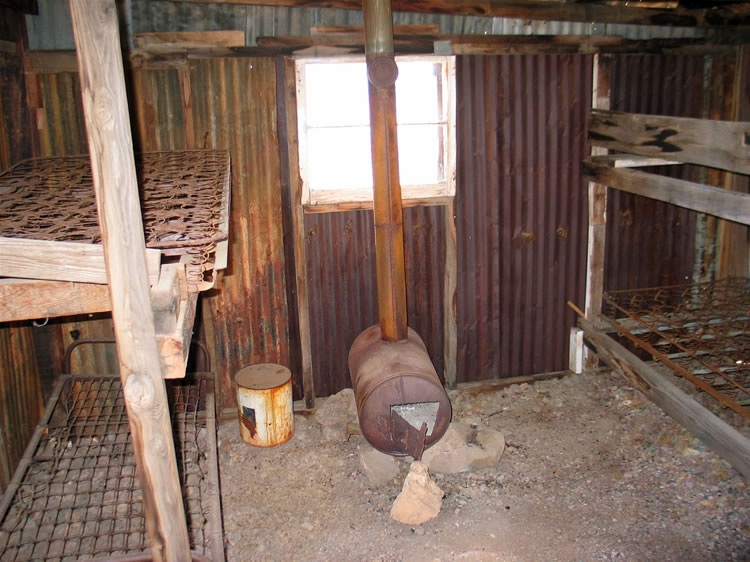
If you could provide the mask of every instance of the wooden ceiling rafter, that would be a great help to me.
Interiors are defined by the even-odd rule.
[[[750,25],[750,2],[699,1],[684,5],[680,1],[635,2],[623,0],[598,0],[586,2],[566,1],[522,0],[392,0],[393,11],[455,15],[515,18],[524,19],[669,26],[702,27],[733,27]],[[361,0],[171,0],[175,2],[185,2],[308,8],[325,8],[361,10]]]

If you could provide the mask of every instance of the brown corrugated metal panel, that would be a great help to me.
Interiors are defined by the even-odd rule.
[[[43,408],[39,379],[34,358],[34,346],[31,328],[15,324],[11,325],[0,326],[0,490],[4,489],[34,430]]]
[[[605,262],[605,290],[628,289],[690,282],[693,276],[695,260],[695,230],[698,213],[666,203],[611,189],[608,194],[607,223],[607,246]],[[704,56],[627,55],[614,57],[611,84],[611,109],[624,112],[690,117],[703,117],[703,96]],[[688,166],[659,167],[652,171],[696,182],[695,169]]]
[[[316,396],[327,396],[351,385],[347,363],[349,350],[355,338],[365,329],[378,322],[373,216],[370,210],[306,215],[305,220],[306,248],[312,358]],[[444,269],[444,246],[443,209],[439,207],[411,207],[404,209],[404,224],[407,288],[408,325],[417,331],[424,341],[437,372],[443,377],[442,299],[442,285]]]
[[[566,305],[567,299],[581,304],[584,296],[587,222],[587,195],[580,164],[587,153],[586,122],[590,110],[592,57],[579,55],[460,57],[457,61],[457,153],[458,333],[457,378],[459,382],[524,375],[567,368],[569,330],[576,318]]]
[[[216,363],[214,367],[221,379],[222,404],[228,406],[234,403],[232,377],[242,367],[253,363],[272,362],[289,366],[289,339],[285,282],[276,107],[276,83],[275,60],[268,58],[190,60],[193,120],[197,147],[230,149],[232,166],[232,199],[230,225],[230,251],[228,268],[219,279],[218,290],[210,293],[207,300],[211,312],[216,350]]]
[[[187,148],[183,103],[179,78],[179,71],[175,69],[159,69],[157,70],[141,70],[131,73],[133,100],[131,107],[132,118],[138,124],[133,133],[137,151],[178,150]]]
[[[88,148],[82,106],[80,84],[77,73],[62,72],[27,76],[27,80],[38,85],[40,107],[37,114],[38,144],[34,151],[42,157],[88,153]],[[104,315],[96,315],[96,317],[82,316],[59,322],[60,329],[48,332],[53,338],[61,337],[62,342],[51,342],[50,346],[65,348],[78,337],[112,337],[113,331],[111,319]],[[76,373],[88,374],[120,372],[114,346],[83,346],[78,349],[71,359],[71,370]],[[58,373],[62,366],[56,365],[52,367]]]
[[[35,351],[31,328],[17,323],[0,325],[0,493],[4,490],[14,471],[41,414],[42,400],[39,375],[36,368]],[[5,169],[16,162],[32,155],[33,138],[30,130],[21,57],[16,55],[0,54],[0,169]],[[0,18],[3,22],[0,30],[3,40],[25,43],[24,15],[5,7],[0,7]]]

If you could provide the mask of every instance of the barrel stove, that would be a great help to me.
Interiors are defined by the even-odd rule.
[[[437,442],[446,431],[451,417],[451,405],[422,340],[416,332],[407,327],[402,205],[398,163],[395,86],[398,70],[394,60],[391,0],[364,0],[365,48],[368,71],[374,193],[375,242],[378,292],[379,324],[368,328],[357,337],[349,353],[349,368],[356,399],[361,430],[368,442],[377,449],[391,455],[409,455],[420,460],[424,449]]]

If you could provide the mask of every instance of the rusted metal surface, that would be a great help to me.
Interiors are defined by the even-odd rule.
[[[731,278],[716,282],[608,292],[604,297],[604,314],[618,332],[674,370],[676,374],[690,380],[699,392],[705,392],[723,407],[728,407],[744,417],[750,419],[750,334],[750,279]]]
[[[375,224],[375,243],[378,307],[382,338],[388,341],[399,341],[407,338],[407,321],[403,223],[403,211],[399,173],[396,113],[395,81],[397,74],[393,53],[392,19],[390,1],[378,0],[363,0],[363,7],[365,26],[365,43],[368,75],[372,166],[373,170],[373,209]]]
[[[271,447],[285,442],[292,438],[294,430],[294,419],[291,376],[290,370],[284,366],[266,363],[245,367],[236,374],[234,379],[237,386],[237,407],[240,426],[240,432],[243,439],[248,444],[259,447]]]
[[[66,376],[61,380],[45,414],[46,423],[40,425],[21,465],[0,504],[0,548],[4,560],[52,560],[118,556],[147,551],[148,543],[127,416],[119,378],[112,376]],[[207,379],[198,376],[194,383],[167,384],[179,468],[192,548],[213,560],[223,560],[223,546],[218,507],[218,486],[208,480],[216,471],[216,447],[213,420],[212,397]]]
[[[604,285],[606,291],[677,284],[692,281],[695,258],[695,230],[698,213],[669,204],[616,190],[609,190],[607,209],[607,244]],[[621,55],[613,58],[611,85],[611,109],[617,111],[699,118],[703,116],[704,56]],[[668,166],[651,169],[656,173],[698,182],[695,166]]]
[[[583,302],[585,282],[587,214],[587,194],[579,164],[589,152],[586,140],[586,121],[591,105],[592,57],[581,55],[505,56],[457,58],[457,176],[456,203],[458,252],[458,336],[457,381],[464,382],[562,370],[567,368],[569,327],[575,324],[575,314],[566,308],[566,301]]]
[[[432,426],[428,428],[423,446],[429,447],[440,439],[447,429],[451,416],[450,402],[430,360],[423,342],[414,330],[408,329],[408,339],[397,342],[388,342],[381,339],[379,326],[375,325],[362,332],[353,343],[349,356],[349,368],[355,393],[361,430],[369,443],[382,452],[395,455],[404,455],[411,451],[407,441],[408,437],[394,430],[392,411],[393,406],[437,403],[437,412]]]
[[[228,238],[229,190],[229,155],[223,151],[196,150],[146,153],[135,158],[141,191],[141,204],[147,247],[160,249],[168,255],[191,255],[187,282],[196,288],[212,277],[216,243]],[[82,155],[31,159],[22,161],[0,175],[0,188],[4,195],[0,204],[0,236],[59,241],[101,242],[89,157]]]
[[[279,152],[276,115],[276,69],[274,59],[239,58],[190,60],[190,70],[195,146],[230,150],[232,165],[232,203],[231,207],[228,267],[220,278],[217,291],[210,293],[203,303],[210,308],[215,352],[215,369],[221,382],[221,408],[231,407],[236,403],[231,377],[245,365],[267,362],[290,365],[289,330],[282,226]],[[245,97],[248,92],[252,93],[252,104]]]
[[[312,357],[316,394],[325,397],[351,385],[345,359],[355,338],[365,329],[378,321],[377,302],[374,298],[376,287],[372,212],[366,211],[305,215],[305,248],[307,263]],[[421,335],[438,373],[443,374],[443,292],[444,234],[441,207],[412,207],[404,209],[404,220],[408,325]]]

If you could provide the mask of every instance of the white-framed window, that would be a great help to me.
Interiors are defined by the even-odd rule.
[[[367,69],[364,56],[331,59],[296,59],[299,157],[303,205],[313,206],[371,202],[373,177],[371,160]],[[396,111],[398,128],[399,170],[403,199],[425,201],[442,199],[455,195],[455,58],[447,56],[400,56],[395,58],[399,71],[396,87]]]

